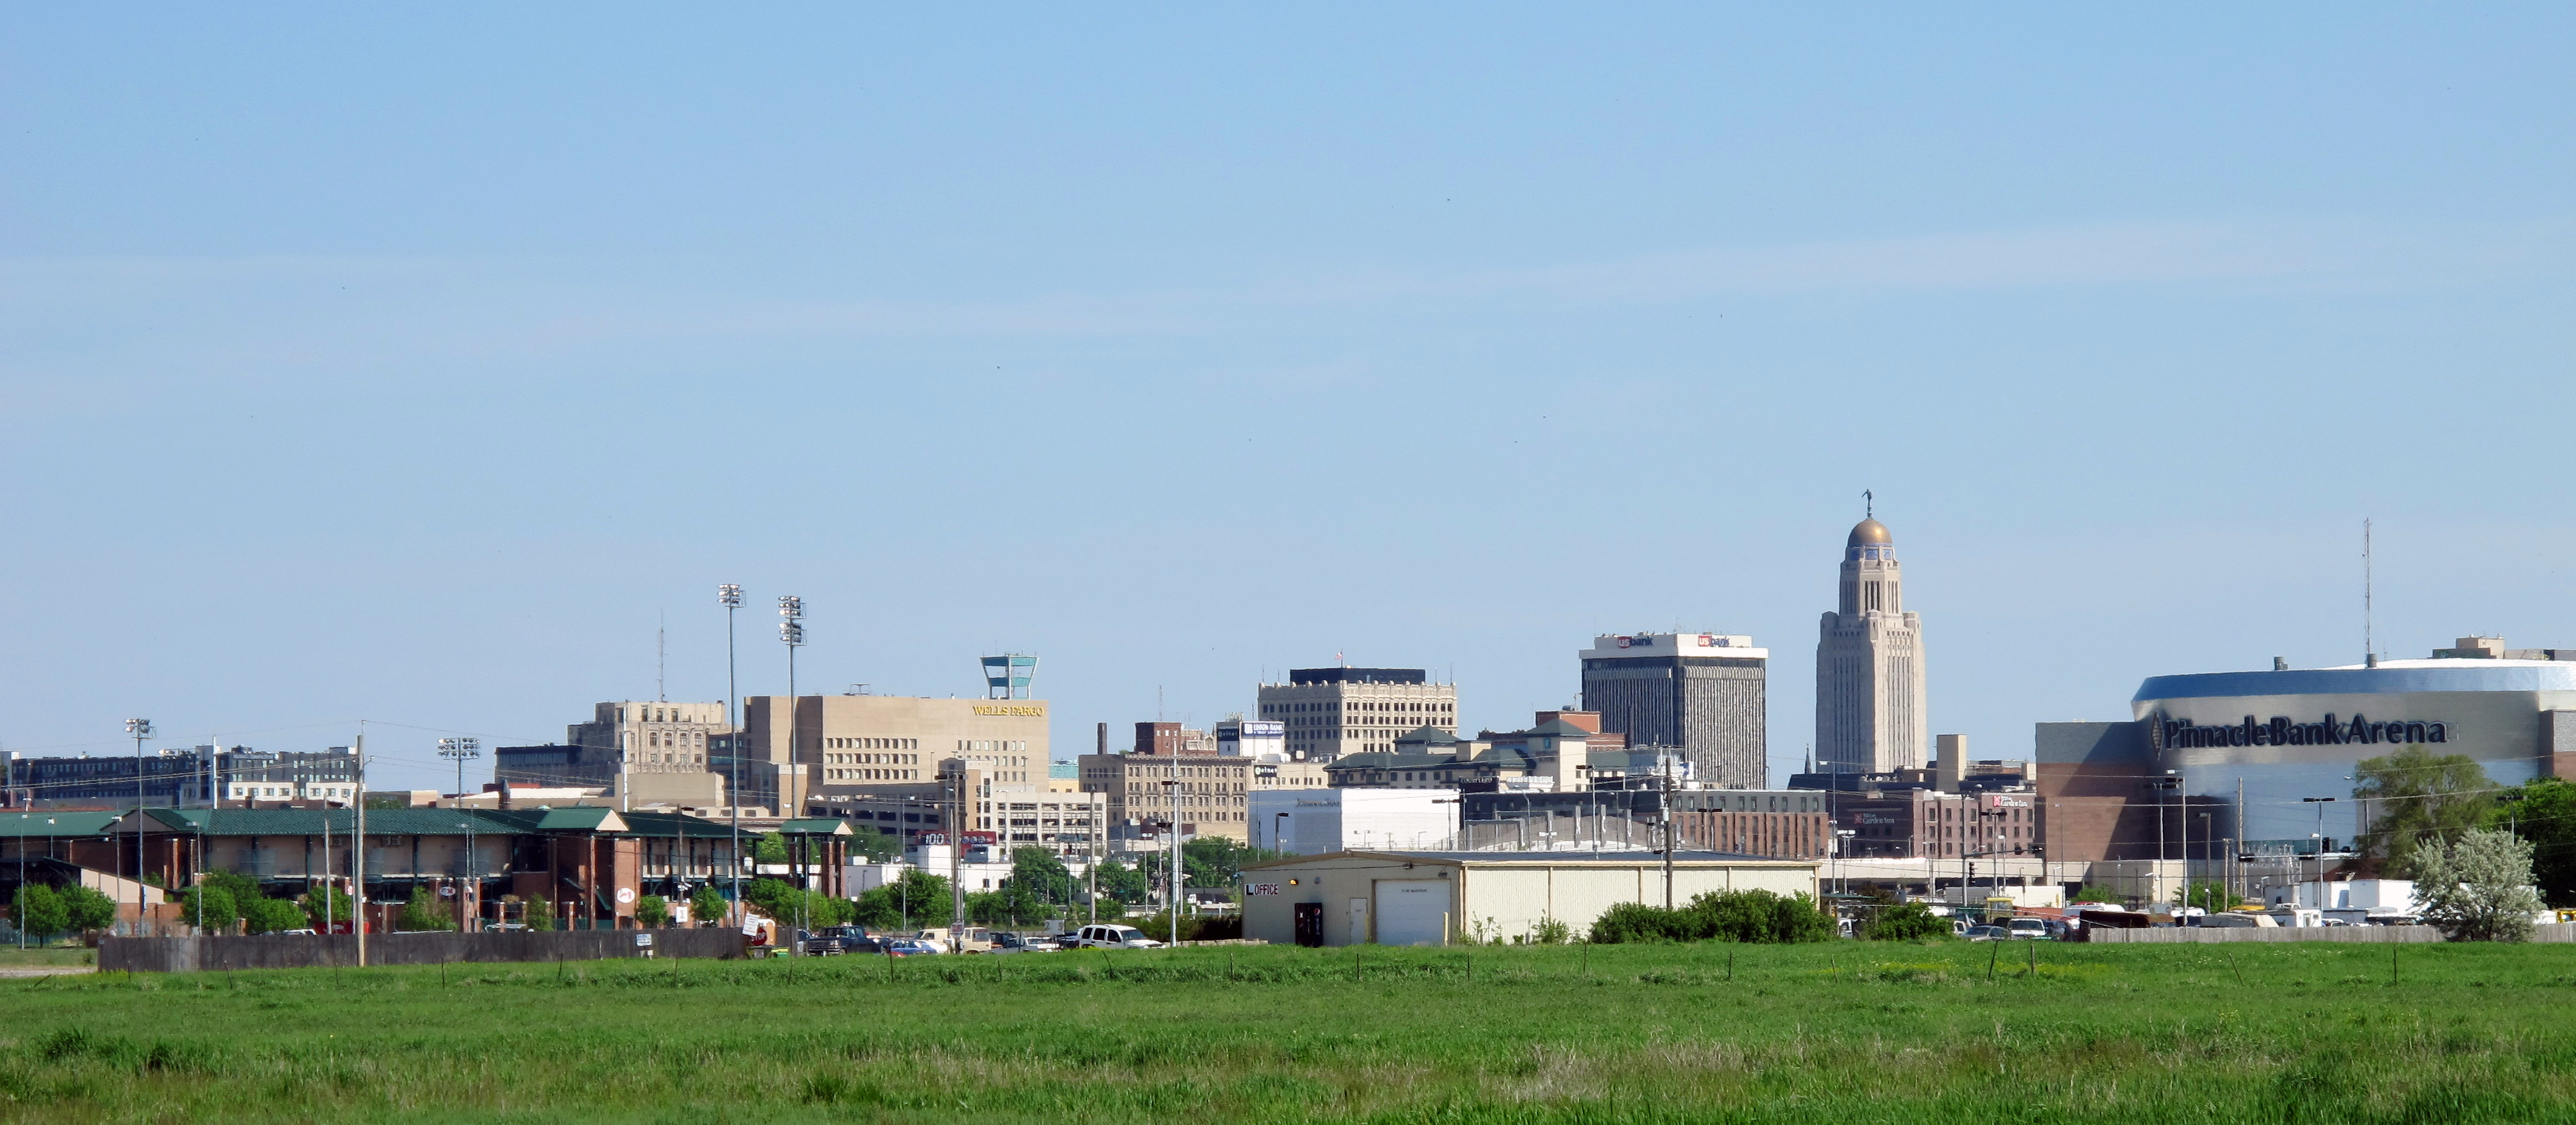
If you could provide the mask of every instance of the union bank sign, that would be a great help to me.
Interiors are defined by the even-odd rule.
[[[2358,712],[2346,719],[2327,712],[2319,722],[2300,722],[2281,715],[2260,721],[2250,714],[2235,724],[2199,725],[2158,714],[2148,718],[2150,743],[2157,750],[2212,747],[2447,743],[2452,724],[2438,721],[2371,721]]]

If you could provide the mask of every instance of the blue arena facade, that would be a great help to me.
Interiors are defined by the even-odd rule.
[[[2323,814],[2322,835],[2339,844],[2350,842],[2374,812],[2352,798],[2356,763],[2416,744],[2436,754],[2467,754],[2501,787],[2520,784],[2537,776],[2576,776],[2576,659],[2436,658],[2337,668],[2169,675],[2145,679],[2131,703],[2143,774],[2179,778],[2183,806],[2215,814],[2201,831],[2249,843],[2257,850],[2309,849],[2320,828],[2319,805],[2302,799],[2332,797]]]

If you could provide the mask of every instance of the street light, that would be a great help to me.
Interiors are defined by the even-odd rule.
[[[736,912],[741,908],[741,835],[739,801],[740,788],[739,767],[742,754],[741,727],[736,721],[738,692],[735,653],[735,613],[742,605],[742,591],[740,585],[728,583],[719,586],[719,599],[726,612],[728,647],[728,694],[725,720],[730,751],[727,799],[729,808],[732,834],[732,871],[731,886]],[[741,921],[737,913],[736,925]]]
[[[2317,828],[2311,837],[2316,840],[2317,883],[2322,883],[2323,877],[2322,871],[2326,846],[2322,829],[2325,804],[2336,802],[2337,798],[2330,797],[2304,797],[2301,802],[2314,805],[2317,812]],[[2321,886],[2317,892],[2321,904],[2323,896]]]
[[[138,911],[132,932],[133,936],[141,936],[143,920],[148,910],[143,881],[145,857],[143,810],[146,800],[143,749],[143,743],[155,733],[150,719],[136,718],[125,721],[126,732],[136,740],[137,805],[135,810],[136,868],[135,876]]]
[[[1180,865],[1180,781],[1177,776],[1161,781],[1171,800],[1171,849],[1167,874],[1167,907],[1171,913],[1169,929],[1172,947],[1178,949],[1178,922],[1183,883]],[[1176,776],[1179,768],[1176,757],[1175,764],[1169,767]]]
[[[1290,817],[1290,812],[1283,811],[1274,814],[1273,850],[1278,852],[1283,856],[1287,854],[1284,847],[1284,821]]]

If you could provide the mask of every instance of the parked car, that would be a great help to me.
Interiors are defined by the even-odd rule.
[[[838,936],[827,932],[798,931],[797,950],[803,956],[821,956],[842,955],[844,951],[843,943]]]
[[[2017,917],[2008,920],[2006,926],[2011,937],[2038,940],[2052,940],[2057,936],[2052,933],[2046,920],[2039,918],[2023,918]]]
[[[1059,951],[1061,946],[1045,938],[1030,938],[1017,933],[1004,932],[993,935],[992,952],[998,954]]]
[[[2014,936],[2006,927],[1980,924],[1967,927],[1960,935],[1971,941],[1987,941],[2006,940]]]
[[[1115,948],[1146,949],[1161,948],[1164,943],[1148,937],[1134,927],[1114,924],[1090,924],[1076,931],[1078,946],[1082,948]]]
[[[883,944],[887,955],[898,957],[921,956],[936,956],[943,951],[929,943],[915,939],[893,939]]]

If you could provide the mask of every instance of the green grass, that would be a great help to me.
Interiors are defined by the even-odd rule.
[[[20,949],[14,945],[0,946],[0,969],[22,967],[50,967],[94,965],[96,961],[96,951],[84,947],[68,945]]]
[[[2388,945],[2044,946],[2035,976],[2008,945],[1988,980],[1990,946],[1918,945],[1603,947],[1573,948],[1474,951],[1417,950],[1218,949],[911,960],[837,959],[797,962],[636,962],[0,980],[0,1121],[980,1122],[1109,1125],[1133,1122],[2020,1122],[2025,1121],[2438,1123],[2576,1120],[2576,946],[2403,946],[2394,985]]]

